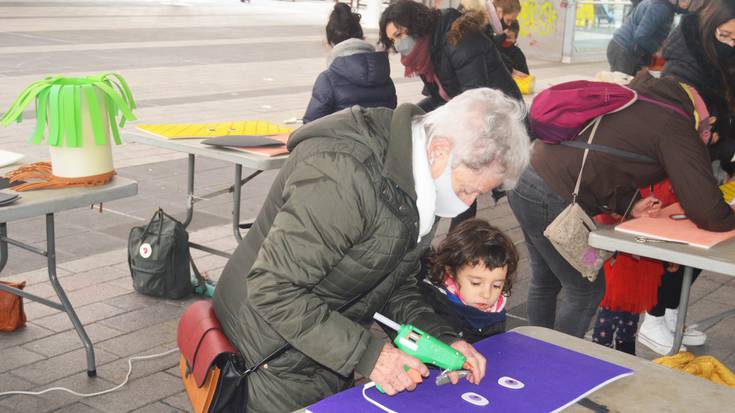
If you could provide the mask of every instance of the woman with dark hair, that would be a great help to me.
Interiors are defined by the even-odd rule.
[[[702,97],[714,121],[712,137],[713,144],[708,147],[711,160],[720,160],[721,165],[730,176],[734,170],[731,160],[735,151],[735,128],[733,124],[733,110],[735,106],[735,32],[735,0],[709,0],[694,14],[683,16],[679,25],[669,37],[663,49],[664,64],[662,76],[674,78],[695,88]],[[683,276],[683,269],[675,265],[668,265],[659,289],[657,305],[647,312],[638,334],[638,341],[660,354],[665,354],[670,348],[673,340]],[[685,331],[683,344],[693,346],[705,344],[707,334],[688,327]],[[699,275],[700,270],[695,270],[694,279]]]
[[[303,118],[304,124],[340,110],[356,105],[367,107],[382,107],[395,108],[397,101],[395,87],[390,77],[390,64],[386,52],[377,52],[372,44],[365,41],[360,22],[361,16],[353,12],[347,4],[337,3],[332,12],[326,27],[327,41],[332,48],[328,61],[328,68],[319,75],[314,85],[311,99]]]
[[[417,104],[425,111],[433,110],[466,90],[483,87],[498,89],[510,97],[523,102],[521,93],[506,67],[494,43],[484,33],[487,18],[482,12],[471,10],[463,14],[454,9],[433,10],[419,3],[409,0],[399,0],[386,8],[380,18],[380,42],[386,50],[393,50],[400,53],[406,76],[419,76],[425,84],[422,93],[426,97]],[[476,203],[473,203],[469,210],[453,219],[452,227],[476,214]],[[493,191],[493,198],[498,199],[503,196],[503,191]]]
[[[401,54],[401,61],[404,65],[406,76],[420,76],[424,84],[423,95],[427,96],[418,104],[425,111],[432,110],[466,90],[481,87],[495,88],[516,99],[521,100],[522,96],[494,45],[483,33],[485,25],[485,16],[478,12],[469,11],[463,15],[454,9],[433,10],[419,3],[409,0],[400,0],[385,9],[380,20],[380,42],[386,50],[394,50]]]

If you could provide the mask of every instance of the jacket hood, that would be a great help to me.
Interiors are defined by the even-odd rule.
[[[331,138],[364,145],[371,149],[378,159],[383,160],[383,176],[389,178],[411,197],[416,199],[411,160],[412,154],[411,124],[414,117],[425,113],[417,106],[412,104],[402,104],[394,110],[386,108],[364,108],[357,106],[332,114],[302,126],[291,134],[287,144],[289,151],[293,151],[296,146],[307,139],[316,138]]]
[[[463,15],[455,9],[442,9],[441,14],[437,21],[432,38],[432,53],[439,46],[446,42],[446,36],[451,28],[453,22]]]
[[[351,39],[340,43],[333,49],[333,59],[328,70],[346,79],[357,86],[368,87],[383,85],[390,81],[390,65],[387,52],[375,52],[373,46],[361,40],[358,41],[364,43],[373,51],[363,51],[368,49],[362,46],[350,41],[355,39]],[[341,55],[334,55],[337,48],[349,41],[358,47],[342,49],[342,53],[350,53]]]
[[[332,48],[328,57],[327,66],[330,66],[335,59],[339,57],[344,57],[364,53],[370,53],[375,52],[375,47],[365,40],[354,38],[350,38],[337,44]]]
[[[683,89],[678,80],[670,77],[656,78],[646,71],[641,71],[635,77],[628,86],[637,92],[648,97],[661,100],[675,105],[681,108],[693,119],[692,115],[694,108],[693,104],[685,90]]]

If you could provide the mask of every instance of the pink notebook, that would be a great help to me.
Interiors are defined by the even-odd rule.
[[[679,203],[675,203],[663,209],[659,217],[655,218],[644,217],[630,220],[616,226],[615,230],[636,235],[640,235],[650,238],[679,242],[685,242],[692,246],[703,248],[709,248],[721,242],[729,239],[735,237],[735,230],[724,232],[713,232],[700,229],[691,221],[687,219]]]

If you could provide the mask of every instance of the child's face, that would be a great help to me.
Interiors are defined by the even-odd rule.
[[[468,265],[462,268],[456,273],[455,280],[464,303],[481,310],[485,311],[496,303],[502,292],[506,277],[507,271],[507,267],[501,267],[490,270],[486,268],[482,263],[475,266]]]

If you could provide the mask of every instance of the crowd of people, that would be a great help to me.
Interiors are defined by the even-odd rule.
[[[617,222],[627,217],[656,216],[665,202],[679,201],[687,216],[703,230],[724,231],[735,228],[735,211],[722,199],[711,161],[731,175],[735,130],[732,126],[735,91],[735,0],[710,0],[702,7],[691,8],[688,1],[648,0],[639,1],[609,44],[610,69],[633,76],[627,87],[662,104],[638,101],[627,108],[605,116],[573,138],[635,154],[638,158],[535,140],[514,74],[530,74],[525,57],[518,46],[520,2],[516,0],[463,0],[460,8],[434,9],[412,0],[396,0],[386,7],[380,18],[378,46],[365,41],[359,15],[346,4],[336,3],[326,27],[326,40],[330,47],[326,70],[317,77],[302,125],[288,139],[289,157],[280,171],[257,218],[223,271],[214,295],[215,310],[226,334],[248,363],[259,360],[287,342],[292,348],[248,377],[248,412],[294,411],[353,385],[356,374],[373,381],[389,394],[413,389],[417,383],[404,366],[429,374],[423,363],[370,333],[373,313],[379,312],[396,321],[417,326],[465,355],[471,383],[482,381],[487,361],[471,344],[505,329],[505,309],[518,268],[519,253],[506,234],[476,216],[476,198],[487,193],[506,197],[522,230],[530,261],[531,277],[528,298],[528,322],[582,338],[596,315],[594,341],[634,353],[638,313],[648,310],[639,332],[654,351],[667,352],[673,344],[673,326],[666,322],[676,308],[682,270],[674,265],[621,256],[606,265],[592,282],[583,276],[544,235],[544,230],[574,201],[589,215]],[[398,52],[406,76],[418,76],[423,83],[422,98],[398,106],[388,55]],[[626,274],[645,271],[653,281],[644,293],[627,291]],[[431,246],[440,218],[452,219],[451,231],[435,249]],[[653,76],[645,67],[657,53],[667,61],[660,76]],[[690,328],[684,344],[701,345],[707,336]],[[683,14],[680,24],[671,32],[676,13]]]

